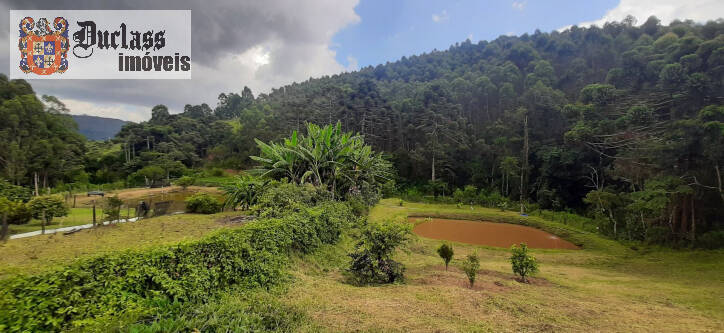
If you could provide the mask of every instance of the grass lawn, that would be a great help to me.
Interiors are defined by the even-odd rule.
[[[97,227],[92,229],[87,229],[68,235],[58,234],[42,235],[25,238],[9,240],[4,244],[0,242],[0,278],[17,273],[33,273],[51,267],[69,263],[76,258],[129,249],[140,249],[146,247],[164,244],[171,244],[187,240],[197,239],[215,230],[223,228],[235,227],[239,224],[230,224],[218,221],[221,217],[240,214],[237,211],[210,215],[187,214],[157,217],[129,223],[123,223]]]
[[[583,250],[531,250],[540,263],[540,273],[527,285],[514,280],[508,260],[509,250],[505,249],[454,243],[455,255],[448,272],[435,251],[440,241],[415,237],[405,250],[399,250],[397,257],[406,267],[406,283],[392,285],[357,287],[346,283],[343,273],[348,259],[345,255],[354,245],[354,235],[348,235],[341,244],[327,247],[313,255],[298,259],[293,271],[294,281],[283,299],[284,303],[307,313],[312,328],[303,330],[314,331],[321,327],[329,331],[433,331],[450,332],[473,331],[534,331],[703,332],[724,331],[724,251],[701,251],[642,248],[635,250],[615,242],[561,223],[547,221],[537,217],[520,217],[516,213],[468,206],[405,203],[403,207],[398,206],[399,200],[387,199],[372,209],[369,219],[377,221],[388,219],[406,220],[407,216],[433,216],[521,223],[553,232],[581,246]],[[469,289],[465,275],[458,267],[462,259],[474,250],[481,256],[481,268],[474,289]]]
[[[93,223],[92,208],[71,208],[70,212],[67,216],[54,218],[51,224],[46,225],[46,230],[87,224]],[[29,223],[22,225],[9,225],[11,235],[12,234],[24,233],[42,229],[40,220],[33,219]],[[96,220],[98,224],[103,218],[103,213],[101,207],[96,207]],[[135,208],[130,208],[130,215],[131,217],[135,216]],[[127,212],[124,208],[121,213],[122,218],[126,216]]]

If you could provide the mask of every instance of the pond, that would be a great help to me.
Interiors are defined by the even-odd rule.
[[[124,200],[124,205],[134,208],[138,206],[143,200],[151,210],[147,216],[155,216],[171,214],[184,212],[186,207],[185,199],[198,191],[184,190],[177,191],[173,191],[149,194],[136,198]],[[219,201],[223,201],[223,196],[219,194],[209,193],[211,196],[216,197]]]
[[[555,249],[580,249],[577,246],[554,235],[538,229],[526,226],[504,223],[487,222],[463,220],[433,218],[428,221],[423,217],[413,217],[408,220],[416,224],[412,231],[417,235],[427,238],[498,247],[509,247],[514,244],[525,243],[532,248]]]

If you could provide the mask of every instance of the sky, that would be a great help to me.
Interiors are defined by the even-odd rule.
[[[564,29],[572,25],[587,26],[622,19],[629,14],[635,16],[640,24],[650,15],[656,15],[664,25],[675,19],[691,19],[701,23],[724,16],[724,0],[602,0],[598,1],[530,0],[465,1],[461,0],[438,1],[422,0],[263,0],[124,0],[110,1],[88,0],[0,0],[0,73],[9,73],[9,9],[186,9],[192,11],[192,80],[29,80],[38,94],[54,95],[63,101],[73,114],[87,114],[137,121],[148,120],[153,105],[166,104],[172,113],[182,112],[184,104],[208,103],[213,109],[221,92],[239,92],[248,85],[256,95],[284,85],[324,75],[329,75],[398,60],[405,56],[446,49],[451,45],[469,39],[474,42],[494,39],[501,35],[518,35],[539,30],[546,32]]]

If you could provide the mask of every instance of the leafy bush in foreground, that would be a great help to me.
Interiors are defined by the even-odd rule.
[[[538,264],[535,258],[528,254],[528,248],[525,243],[521,243],[519,248],[515,245],[512,246],[511,249],[512,254],[510,258],[512,265],[513,272],[521,277],[522,283],[527,281],[526,277],[532,275],[538,271]]]
[[[240,228],[220,231],[197,241],[139,251],[129,251],[80,260],[67,267],[32,276],[19,276],[0,281],[0,331],[56,331],[75,327],[81,328],[124,315],[142,317],[156,314],[159,304],[192,302],[205,303],[217,292],[231,286],[246,288],[267,288],[284,280],[283,269],[288,260],[288,253],[292,251],[310,252],[321,244],[335,242],[344,228],[354,219],[350,208],[343,202],[325,202],[312,207],[284,214],[282,218],[258,219]]]
[[[476,279],[477,273],[480,268],[480,262],[477,253],[472,253],[466,257],[462,264],[462,269],[465,273],[468,278],[471,288],[472,288]]]
[[[186,207],[186,212],[192,213],[211,214],[221,211],[222,205],[216,198],[207,193],[196,193],[185,199]]]
[[[443,259],[445,263],[445,268],[447,272],[448,268],[449,263],[453,257],[454,253],[452,246],[446,243],[443,243],[437,250],[438,255]]]
[[[370,224],[363,230],[360,241],[356,244],[354,252],[348,255],[353,259],[348,270],[352,275],[353,279],[359,284],[378,283],[391,283],[402,280],[405,266],[391,259],[397,247],[407,242],[410,233],[411,225],[407,224],[390,222]]]

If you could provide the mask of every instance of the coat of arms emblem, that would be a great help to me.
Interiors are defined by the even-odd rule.
[[[18,46],[21,53],[21,58],[19,66],[22,71],[26,73],[34,73],[40,75],[49,75],[56,72],[63,73],[68,69],[67,52],[70,46],[68,36],[68,23],[66,19],[61,17],[56,17],[53,22],[53,27],[56,31],[52,31],[49,23],[46,18],[41,18],[36,25],[33,19],[29,17],[25,17],[21,22],[19,26],[20,30],[20,37]]]

